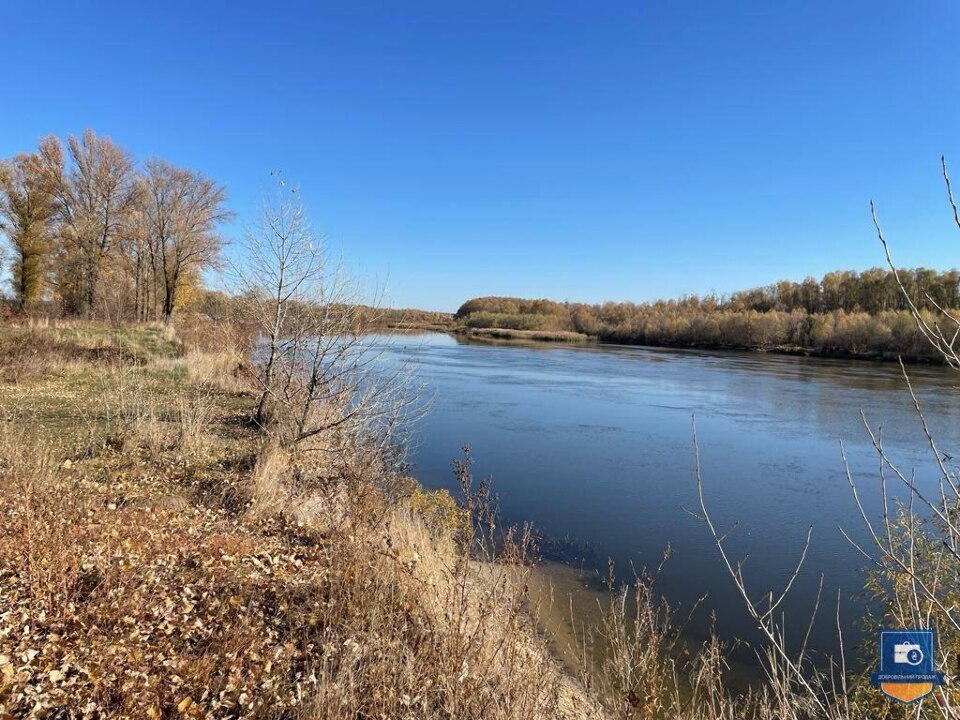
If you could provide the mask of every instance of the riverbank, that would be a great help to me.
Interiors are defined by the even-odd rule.
[[[944,357],[940,355],[899,354],[891,351],[861,351],[788,345],[771,346],[718,343],[662,343],[634,341],[630,339],[609,338],[568,331],[548,331],[516,330],[508,328],[479,328],[457,327],[452,329],[439,326],[435,329],[419,328],[419,332],[445,332],[475,340],[492,340],[555,343],[591,343],[602,345],[709,351],[762,353],[815,358],[877,362],[903,362],[907,364],[945,365]]]
[[[919,361],[942,362],[941,355],[927,338],[924,328],[935,328],[941,318],[939,308],[952,308],[957,302],[957,293],[944,286],[941,299],[931,304],[932,295],[921,295],[909,301],[899,293],[876,295],[876,281],[879,276],[893,289],[899,288],[892,273],[877,270],[861,276],[848,275],[849,287],[839,293],[829,277],[819,284],[811,281],[799,289],[787,283],[777,289],[763,288],[722,298],[693,296],[647,303],[616,303],[588,304],[508,297],[478,297],[463,302],[454,317],[459,328],[581,333],[599,341],[655,347],[763,350],[860,359],[887,359],[899,356]]]
[[[0,594],[0,713],[20,718],[36,711],[106,717],[200,717],[340,719],[345,717],[600,718],[600,708],[562,668],[532,619],[524,578],[530,567],[520,543],[510,555],[482,556],[472,550],[475,505],[459,509],[449,494],[425,492],[409,478],[386,492],[386,478],[370,476],[345,453],[329,464],[325,487],[301,488],[284,454],[265,444],[249,419],[252,399],[240,345],[214,328],[112,327],[68,323],[36,328],[0,327]]]
[[[860,352],[849,350],[795,346],[765,346],[710,343],[681,344],[677,343],[666,343],[656,344],[591,338],[595,343],[604,344],[684,350],[726,351],[795,356],[840,360],[851,360],[875,362],[897,362],[901,360],[906,364],[945,365],[942,356],[919,355],[902,355],[892,352]]]

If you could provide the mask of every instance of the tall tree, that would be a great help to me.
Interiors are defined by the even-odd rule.
[[[226,193],[223,187],[199,173],[179,168],[159,159],[152,159],[147,162],[142,180],[143,210],[148,232],[147,248],[155,274],[163,291],[162,312],[165,321],[169,322],[184,282],[218,260],[222,249],[223,240],[216,230],[233,215],[225,208]]]
[[[22,311],[42,297],[51,249],[50,229],[54,208],[53,197],[44,179],[39,156],[35,154],[21,154],[8,161],[0,163],[0,228],[6,235],[13,251],[12,285],[19,306]]]
[[[47,181],[55,197],[57,217],[60,227],[61,251],[60,284],[62,292],[80,314],[88,316],[94,311],[102,269],[119,238],[136,199],[132,158],[129,153],[117,145],[108,137],[99,137],[89,128],[81,138],[68,136],[69,167],[65,161],[62,145],[55,135],[44,139],[40,143],[40,155]]]

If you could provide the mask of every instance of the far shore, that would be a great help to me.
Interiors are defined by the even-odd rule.
[[[444,332],[480,341],[489,340],[559,343],[612,345],[687,350],[764,353],[824,359],[869,361],[874,362],[896,362],[901,360],[907,364],[945,365],[943,358],[914,355],[899,355],[893,352],[858,352],[843,350],[834,350],[785,345],[764,347],[758,346],[701,343],[693,344],[661,344],[646,342],[632,342],[628,340],[610,339],[569,331],[549,331],[519,330],[507,328],[421,327],[417,331]]]

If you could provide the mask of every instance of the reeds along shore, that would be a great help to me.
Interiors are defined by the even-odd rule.
[[[458,333],[473,339],[484,339],[523,340],[545,342],[586,342],[590,340],[589,336],[581,333],[562,331],[517,330],[506,328],[457,328]]]

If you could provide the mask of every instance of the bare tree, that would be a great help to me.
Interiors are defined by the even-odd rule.
[[[401,460],[402,446],[398,435],[419,408],[419,393],[410,385],[402,366],[389,367],[383,360],[385,352],[364,334],[366,323],[372,322],[379,293],[366,305],[359,287],[326,250],[323,237],[313,232],[297,191],[278,178],[276,193],[264,200],[258,222],[244,234],[240,259],[233,270],[249,317],[260,331],[261,345],[257,351],[254,374],[259,393],[254,418],[257,424],[283,447],[304,454],[323,454],[328,460],[339,464],[338,476],[384,475]]]
[[[51,248],[50,227],[54,209],[53,198],[48,187],[44,182],[39,156],[35,154],[21,154],[10,160],[0,164],[0,230],[6,234],[13,251],[12,284],[20,309],[24,310],[32,303],[40,299],[43,293]]]
[[[179,168],[156,158],[147,161],[144,174],[141,180],[143,217],[146,228],[146,248],[154,278],[158,278],[162,291],[162,315],[165,322],[170,321],[184,278],[191,273],[197,273],[219,261],[223,240],[216,230],[233,215],[225,208],[226,192],[222,186],[196,172]]]
[[[894,276],[897,287],[923,336],[944,360],[955,369],[960,369],[960,355],[958,355],[958,340],[960,340],[960,313],[954,308],[949,307],[942,298],[938,300],[922,285],[918,289],[934,312],[925,312],[918,305],[893,261],[890,250],[878,220],[874,203],[871,200],[870,207],[874,227],[884,251],[887,263]],[[954,223],[960,230],[960,213],[954,195],[945,157],[941,156],[941,170]]]
[[[56,136],[45,137],[40,144],[40,155],[46,182],[54,197],[62,244],[60,289],[83,315],[90,315],[95,306],[101,272],[110,253],[119,239],[122,228],[135,201],[136,193],[133,181],[133,162],[130,154],[107,137],[99,137],[89,128],[81,138],[68,136],[69,165],[65,160],[62,145]]]
[[[264,345],[257,375],[259,394],[255,415],[255,423],[265,428],[270,422],[279,392],[276,378],[285,360],[292,361],[294,355],[303,348],[295,348],[289,335],[300,335],[299,327],[305,322],[301,315],[310,302],[323,294],[324,261],[321,238],[313,234],[296,190],[288,188],[282,180],[278,180],[276,195],[263,200],[257,224],[245,231],[241,249],[246,257],[232,267],[249,315],[259,331]]]

